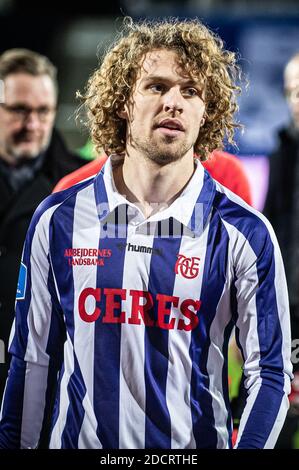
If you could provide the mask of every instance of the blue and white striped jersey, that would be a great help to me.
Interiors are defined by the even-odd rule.
[[[113,183],[111,157],[96,177],[47,198],[35,212],[25,243],[17,293],[16,316],[10,347],[12,361],[1,412],[0,448],[36,448],[54,390],[55,397],[50,444],[50,448],[230,448],[232,428],[228,394],[227,361],[228,342],[234,325],[243,357],[249,395],[241,421],[237,447],[242,448],[270,448],[274,445],[286,415],[292,370],[290,358],[291,349],[287,291],[281,256],[274,233],[266,219],[236,196],[214,181],[200,164],[182,194],[169,206],[145,219],[140,210],[118,193]]]

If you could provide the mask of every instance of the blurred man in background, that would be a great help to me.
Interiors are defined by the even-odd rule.
[[[56,69],[46,57],[26,49],[13,49],[7,51],[0,56],[0,202],[0,336],[1,343],[0,372],[0,398],[2,396],[8,369],[8,360],[7,351],[9,334],[12,323],[19,267],[23,244],[29,223],[37,206],[51,191],[60,178],[82,165],[84,161],[69,152],[57,131],[53,129],[56,112],[58,91],[56,77]]]
[[[284,260],[288,285],[290,301],[291,323],[292,340],[298,340],[299,336],[299,53],[296,53],[286,65],[284,72],[284,87],[286,99],[290,110],[291,119],[288,126],[279,130],[278,135],[278,144],[270,158],[270,173],[269,188],[264,212],[271,222],[277,235]],[[293,362],[295,377],[292,384],[292,393],[290,397],[291,405],[286,422],[278,442],[278,447],[289,448],[295,446],[294,437],[299,425],[299,370],[298,363]]]

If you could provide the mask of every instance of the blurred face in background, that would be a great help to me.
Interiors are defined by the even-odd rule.
[[[0,157],[11,165],[17,165],[20,160],[27,159],[34,159],[48,146],[52,132],[55,118],[57,95],[53,81],[48,75],[43,75],[35,76],[21,72],[8,75],[4,80],[3,87],[4,92],[3,100],[0,104]]]
[[[288,63],[285,69],[284,76],[284,82],[285,92],[287,100],[295,127],[299,130],[299,56],[297,56]]]

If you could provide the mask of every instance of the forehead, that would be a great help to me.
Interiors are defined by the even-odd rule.
[[[28,104],[32,106],[38,106],[43,103],[53,105],[56,101],[56,91],[52,79],[47,75],[34,76],[26,73],[9,74],[4,80],[4,84],[5,102],[8,104],[18,103],[17,102]]]
[[[189,76],[179,64],[179,58],[177,52],[169,50],[163,49],[161,50],[154,50],[146,53],[143,59],[139,75],[139,80],[146,78],[150,75],[171,77],[185,79],[191,78]]]

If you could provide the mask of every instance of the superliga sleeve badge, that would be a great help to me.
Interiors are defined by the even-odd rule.
[[[27,280],[27,269],[26,265],[22,262],[21,263],[19,272],[19,276],[17,285],[16,300],[23,300],[25,297],[26,286]]]

